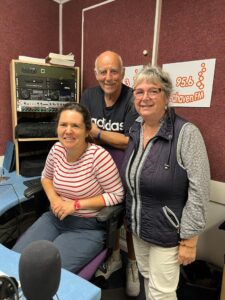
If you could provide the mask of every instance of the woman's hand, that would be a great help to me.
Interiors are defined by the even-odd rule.
[[[73,214],[75,210],[74,205],[74,201],[58,195],[55,190],[53,184],[52,180],[51,180],[47,178],[42,178],[42,184],[45,191],[49,200],[51,209],[53,213],[53,214],[61,220],[63,220],[66,216],[71,215]]]
[[[195,261],[196,257],[197,247],[198,236],[196,236],[194,237],[189,239],[183,240],[180,241],[180,243],[178,251],[178,262],[181,264],[186,265],[191,263]]]
[[[49,200],[50,202],[50,206],[52,211],[55,215],[56,217],[57,215],[57,213],[64,201],[62,200],[60,196],[56,195],[58,196],[55,196]]]
[[[178,261],[180,264],[187,265],[195,261],[196,257],[196,246],[192,247],[190,247],[180,244],[178,250]]]
[[[74,205],[74,201],[65,201],[61,200],[61,202],[55,205],[53,213],[54,213],[56,217],[57,217],[61,220],[62,220],[69,215],[71,215],[73,214],[75,210]]]

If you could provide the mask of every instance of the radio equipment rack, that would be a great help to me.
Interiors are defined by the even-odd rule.
[[[48,152],[52,145],[57,139],[55,132],[55,118],[58,111],[63,105],[69,102],[79,102],[79,68],[46,64],[39,64],[17,60],[12,60],[10,66],[10,72],[11,94],[13,141],[15,146],[15,155],[16,173],[25,176],[37,176],[41,174],[39,169],[35,175],[35,156],[37,159],[37,163],[42,168],[39,158],[43,161],[46,157]],[[34,173],[27,171],[24,167],[31,158],[32,162],[30,166],[34,168]]]

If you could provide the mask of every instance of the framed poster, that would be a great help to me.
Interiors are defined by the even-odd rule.
[[[132,88],[133,88],[134,80],[134,79],[137,74],[143,67],[143,65],[138,65],[140,66],[133,66],[125,67],[125,73],[123,81],[124,84]]]

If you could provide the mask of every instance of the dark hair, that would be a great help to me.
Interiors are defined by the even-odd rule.
[[[91,130],[92,126],[91,116],[90,113],[86,107],[78,103],[72,102],[70,102],[61,107],[59,111],[58,112],[56,119],[56,126],[58,126],[59,120],[62,112],[70,110],[70,111],[74,111],[79,113],[83,116],[83,120],[85,125],[86,130],[89,131]],[[91,142],[92,140],[90,136],[88,136],[86,140]]]

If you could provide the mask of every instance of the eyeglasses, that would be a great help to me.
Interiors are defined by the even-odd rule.
[[[138,100],[142,99],[144,96],[146,92],[147,94],[147,96],[153,98],[157,97],[158,94],[161,93],[162,89],[160,88],[154,88],[150,89],[146,91],[145,91],[141,89],[135,89],[133,93],[135,98]]]

